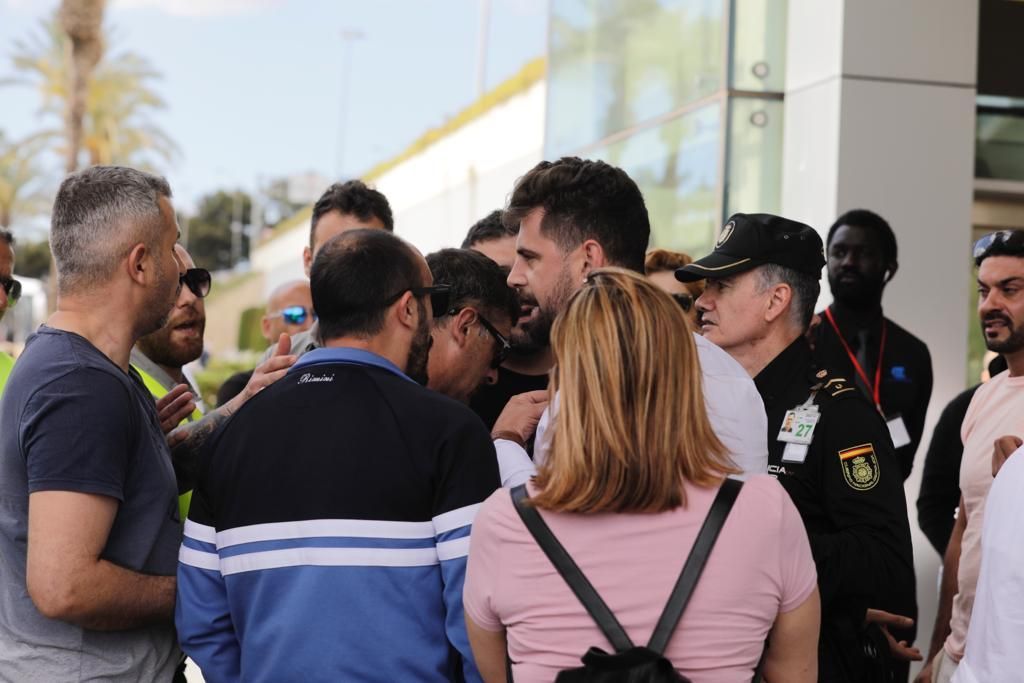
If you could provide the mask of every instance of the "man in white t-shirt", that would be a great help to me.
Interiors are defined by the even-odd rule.
[[[543,161],[517,181],[504,215],[505,222],[519,222],[515,258],[507,283],[520,293],[522,312],[516,326],[537,346],[547,346],[552,323],[593,269],[616,266],[642,273],[651,229],[644,199],[635,182],[622,170],[603,162],[567,157],[554,162]],[[714,344],[697,337],[707,409],[711,424],[738,466],[747,474],[767,472],[767,425],[763,403],[751,379],[736,362]],[[491,430],[498,450],[503,484],[512,485],[523,482],[533,473],[533,464],[522,450],[545,406],[545,392],[539,391],[513,398]],[[539,432],[534,452],[543,451],[542,436]]]
[[[953,677],[964,654],[968,630],[971,623],[982,556],[982,532],[986,516],[986,502],[993,479],[993,442],[1007,434],[1024,436],[1024,230],[1007,230],[990,234],[975,243],[974,256],[978,268],[979,314],[987,348],[1003,355],[1010,369],[980,387],[970,404],[961,429],[964,451],[960,474],[961,501],[958,515],[944,559],[943,582],[938,612],[929,655],[930,662],[917,677],[917,683],[948,683]]]

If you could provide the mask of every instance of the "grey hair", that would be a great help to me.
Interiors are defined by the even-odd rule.
[[[49,241],[56,265],[58,292],[64,294],[77,290],[88,289],[109,279],[122,259],[135,244],[142,243],[152,247],[159,240],[162,225],[159,199],[172,197],[169,183],[162,177],[128,167],[110,166],[95,166],[70,174],[60,185],[53,208]]]
[[[763,292],[769,288],[778,284],[786,284],[790,286],[792,293],[790,308],[790,321],[802,331],[806,331],[809,326],[814,314],[814,308],[820,293],[820,285],[819,278],[778,264],[765,264],[757,268],[760,281],[759,291]]]

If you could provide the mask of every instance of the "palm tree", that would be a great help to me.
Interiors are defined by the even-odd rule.
[[[69,174],[78,168],[78,155],[82,140],[90,78],[103,53],[102,24],[105,0],[63,0],[57,16],[63,30],[70,40],[69,60],[70,64],[66,103],[66,170]]]
[[[69,4],[102,5],[102,1],[77,3],[66,0],[61,10],[49,20],[42,23],[42,31],[31,36],[29,40],[15,42],[14,65],[23,76],[16,82],[36,84],[42,96],[41,112],[55,121],[62,120],[63,125],[42,131],[40,135],[53,142],[65,161],[67,172],[77,169],[81,151],[85,152],[89,164],[116,164],[151,168],[156,160],[171,160],[178,150],[168,136],[150,121],[149,114],[166,106],[150,83],[161,76],[144,58],[129,51],[112,56],[101,55],[85,82],[84,97],[80,100],[76,85],[91,56],[95,43],[77,41],[66,27],[69,14],[64,11]],[[86,53],[81,60],[75,60],[75,45],[82,44]]]
[[[9,229],[17,216],[35,216],[44,212],[48,206],[50,197],[44,189],[45,178],[38,164],[38,155],[45,142],[36,136],[20,142],[9,141],[0,130],[0,228]]]

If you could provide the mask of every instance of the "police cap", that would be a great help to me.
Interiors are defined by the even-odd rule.
[[[822,240],[816,231],[807,225],[778,216],[767,214],[739,214],[732,215],[723,228],[712,253],[675,271],[676,280],[687,282],[708,278],[722,278],[737,274],[765,264],[776,264],[820,278],[825,261]]]

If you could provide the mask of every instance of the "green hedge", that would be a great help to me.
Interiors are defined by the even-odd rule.
[[[261,322],[264,312],[264,307],[256,306],[244,310],[240,319],[238,337],[238,350],[245,351],[264,352],[268,345],[262,335]]]

